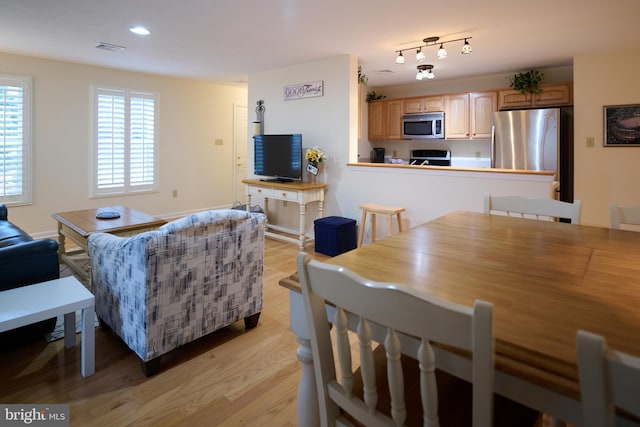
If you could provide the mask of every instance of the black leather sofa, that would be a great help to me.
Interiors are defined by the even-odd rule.
[[[8,220],[8,213],[5,205],[0,203],[0,291],[6,290],[27,285],[59,278],[58,243],[54,240],[45,238],[34,240],[30,235]],[[45,332],[49,332],[54,328],[56,319],[54,318],[27,327],[1,334],[0,339],[12,339],[24,335],[41,334]]]

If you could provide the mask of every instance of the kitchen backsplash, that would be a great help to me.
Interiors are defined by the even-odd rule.
[[[393,158],[409,160],[412,150],[421,149],[446,149],[450,151],[452,158],[471,158],[490,159],[490,140],[475,140],[471,141],[467,140],[462,141],[454,140],[412,140],[400,142],[396,141],[383,142],[385,141],[372,142],[371,151],[375,148],[385,148],[385,157],[387,162]],[[368,161],[370,157],[370,153],[360,153],[360,157],[359,161]]]

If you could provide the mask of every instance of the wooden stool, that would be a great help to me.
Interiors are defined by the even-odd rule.
[[[371,239],[372,244],[376,239],[376,214],[387,215],[388,217],[388,235],[391,236],[393,232],[392,229],[392,218],[395,214],[397,218],[398,230],[401,233],[402,229],[401,212],[405,211],[405,208],[401,207],[392,207],[370,203],[359,206],[362,211],[362,216],[358,246],[362,246],[366,221],[366,216],[368,212],[371,217],[371,226],[372,230]]]

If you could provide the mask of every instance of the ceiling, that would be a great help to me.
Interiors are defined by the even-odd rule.
[[[6,0],[0,0],[0,51],[136,71],[230,83],[246,82],[248,74],[342,54],[356,54],[371,87],[415,83],[416,65],[414,51],[405,52],[406,62],[403,66],[395,64],[396,50],[419,45],[425,37],[438,36],[443,41],[468,37],[473,50],[471,55],[458,54],[463,42],[445,44],[450,56],[442,60],[436,59],[437,46],[424,49],[427,59],[421,64],[433,64],[436,79],[449,79],[570,65],[575,55],[637,49],[637,42],[640,37],[640,2],[636,0],[542,0],[528,1],[500,0],[454,0],[435,2],[420,0],[252,0]],[[95,49],[99,41],[124,46],[125,50],[114,52]],[[127,29],[135,25],[144,25],[153,32],[145,37],[132,34]]]

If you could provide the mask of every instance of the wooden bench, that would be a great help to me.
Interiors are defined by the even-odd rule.
[[[0,333],[64,314],[64,339],[66,349],[75,346],[75,310],[82,310],[82,327],[81,350],[82,354],[81,371],[84,378],[95,373],[95,297],[76,278],[71,276],[12,289],[0,292]]]

